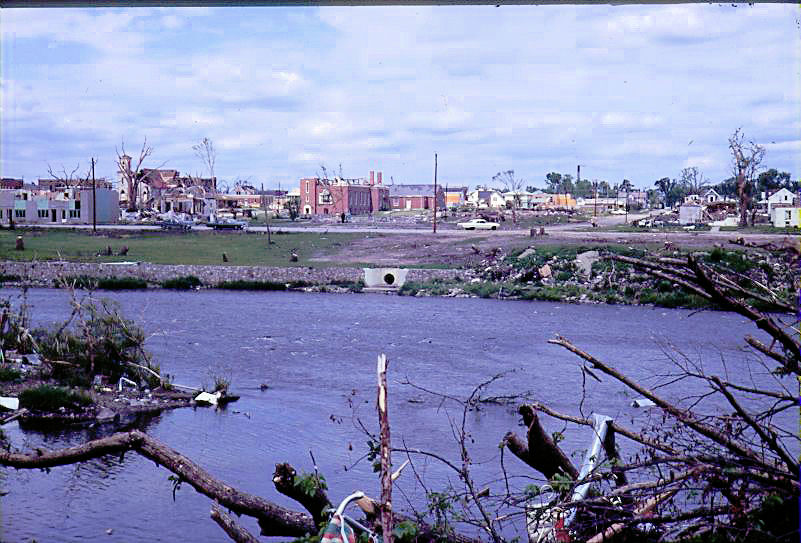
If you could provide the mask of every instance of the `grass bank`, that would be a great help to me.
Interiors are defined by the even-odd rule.
[[[272,235],[273,244],[268,244],[266,233],[214,232],[190,232],[186,233],[153,231],[100,231],[96,236],[90,232],[77,230],[19,228],[0,231],[0,259],[17,261],[48,260],[64,260],[78,262],[114,262],[125,260],[172,265],[283,266],[307,266],[312,264],[311,258],[332,255],[343,246],[377,234],[347,233],[288,233]],[[15,251],[15,238],[22,235],[25,251]],[[314,266],[337,265],[335,261],[324,263],[314,261]],[[298,254],[298,262],[290,262],[291,253]],[[110,246],[113,255],[103,255]],[[126,254],[120,255],[124,247],[128,249]],[[227,262],[222,259],[225,253]]]

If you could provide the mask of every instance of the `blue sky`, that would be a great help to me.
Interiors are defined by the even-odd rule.
[[[207,136],[217,146],[217,177],[227,180],[244,179],[264,187],[296,186],[299,178],[316,174],[322,164],[356,178],[378,169],[397,183],[431,182],[434,152],[439,154],[439,180],[450,185],[490,183],[495,172],[512,169],[530,185],[542,186],[549,170],[573,174],[581,163],[582,177],[618,183],[625,178],[644,188],[663,176],[678,177],[682,168],[695,165],[716,182],[731,175],[727,138],[738,128],[767,149],[764,166],[801,174],[801,9],[796,5],[692,5],[632,6],[482,6],[242,8],[11,9],[0,11],[2,117],[0,138],[0,173],[5,177],[46,178],[48,166],[87,169],[90,155],[98,158],[97,174],[114,178],[116,153],[122,142],[132,156],[146,136],[155,151],[147,164],[200,174],[204,171],[191,146]]]

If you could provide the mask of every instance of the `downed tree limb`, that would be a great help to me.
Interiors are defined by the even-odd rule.
[[[249,531],[242,527],[231,517],[225,513],[215,504],[211,511],[210,516],[225,532],[231,539],[237,543],[257,543],[258,539],[252,535]]]
[[[678,491],[672,490],[660,494],[651,498],[634,510],[636,515],[641,518],[650,516],[657,505],[673,496]],[[613,524],[605,530],[597,534],[588,540],[587,543],[602,543],[608,541],[613,538],[625,528],[626,524],[621,522]]]
[[[798,365],[801,358],[801,345],[789,334],[779,327],[772,318],[756,310],[747,304],[737,301],[720,291],[699,263],[693,257],[688,257],[688,266],[695,272],[698,284],[723,308],[737,313],[749,319],[761,330],[767,333],[773,338],[778,341],[789,355],[783,366],[788,371],[801,376],[801,370]]]
[[[330,500],[318,481],[315,481],[314,492],[310,493],[307,488],[300,486],[296,477],[297,473],[295,469],[288,463],[276,464],[273,479],[274,487],[281,493],[291,498],[299,503],[311,514],[316,526],[320,526],[328,518],[323,512],[332,506]]]
[[[569,459],[542,427],[535,410],[529,405],[524,405],[519,406],[519,412],[522,416],[527,429],[527,444],[512,432],[507,433],[503,440],[504,444],[508,446],[509,450],[522,461],[541,473],[550,480],[558,473],[563,473],[575,480],[578,476],[578,471]]]
[[[719,377],[713,376],[711,378],[717,386],[719,390],[726,398],[729,403],[746,423],[755,431],[762,441],[765,444],[779,456],[788,468],[789,472],[794,473],[798,473],[799,467],[789,454],[778,442],[776,434],[769,428],[764,428],[755,421],[743,408],[723,383]]]
[[[295,537],[316,533],[316,527],[310,515],[286,509],[262,498],[236,489],[213,477],[191,460],[141,431],[136,430],[129,432],[115,434],[77,446],[51,452],[38,449],[33,453],[14,453],[0,450],[0,465],[22,469],[37,469],[72,464],[111,454],[122,454],[127,451],[134,451],[164,467],[188,483],[198,492],[216,501],[222,506],[239,515],[244,514],[257,519],[264,535]]]
[[[688,427],[727,449],[734,454],[757,465],[770,468],[770,464],[760,458],[756,452],[736,442],[723,432],[699,419],[695,414],[688,410],[680,409],[657,395],[648,389],[633,381],[610,366],[603,363],[591,355],[578,348],[564,338],[558,337],[547,342],[561,346],[588,362],[595,368],[619,381],[631,389],[652,401],[666,412]]]
[[[609,425],[609,430],[645,445],[672,455],[681,455],[678,450],[666,444],[658,442],[643,435],[634,432],[612,421]],[[533,402],[530,406],[536,410],[558,419],[577,424],[593,427],[595,423],[590,419],[573,416],[557,412],[538,402]]]

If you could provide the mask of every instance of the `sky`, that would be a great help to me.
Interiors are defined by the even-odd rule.
[[[370,170],[382,171],[386,183],[432,183],[437,152],[439,182],[450,186],[490,184],[496,172],[511,170],[528,185],[544,187],[547,172],[575,173],[580,163],[582,178],[619,182],[628,178],[636,187],[651,187],[659,177],[679,177],[682,167],[696,166],[714,183],[732,175],[728,138],[737,129],[767,149],[763,165],[801,177],[801,7],[791,4],[670,4],[633,6],[465,6],[10,9],[0,10],[0,175],[31,180],[48,177],[48,169],[87,172],[91,156],[97,157],[96,175],[115,180],[117,149],[136,157],[145,138],[154,151],[143,166],[178,169],[183,173],[208,174],[191,147],[208,137],[217,150],[216,176],[231,183],[239,179],[264,188],[296,187],[300,178],[340,168],[346,177],[366,177]]]

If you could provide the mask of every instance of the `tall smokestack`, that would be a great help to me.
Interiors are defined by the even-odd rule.
[[[377,184],[380,185],[382,184],[382,172],[380,171],[378,172],[377,173]]]
[[[375,184],[375,172],[371,170],[369,173],[369,183],[371,186]]]

